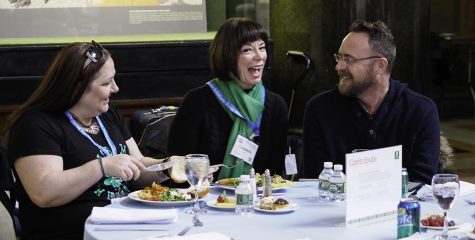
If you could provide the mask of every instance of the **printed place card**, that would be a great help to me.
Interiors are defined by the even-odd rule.
[[[401,192],[402,180],[401,176],[402,164],[402,145],[390,147],[346,154],[346,226],[350,227],[379,221],[387,219],[396,219],[397,213],[397,206],[401,198]]]

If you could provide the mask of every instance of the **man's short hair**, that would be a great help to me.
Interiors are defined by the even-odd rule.
[[[369,38],[369,45],[372,50],[380,54],[387,59],[388,63],[388,73],[391,73],[396,57],[396,47],[393,35],[388,27],[385,23],[381,21],[371,22],[367,22],[363,20],[355,20],[349,28],[349,32],[363,32],[368,34]]]

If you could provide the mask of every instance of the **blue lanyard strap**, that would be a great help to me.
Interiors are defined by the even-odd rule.
[[[260,126],[262,118],[262,111],[259,115],[256,123],[255,123],[248,119],[243,116],[240,111],[236,108],[234,104],[227,99],[222,92],[214,83],[210,81],[211,82],[207,82],[207,84],[211,89],[214,93],[220,102],[230,111],[246,122],[248,126],[252,129],[254,137],[255,136],[260,136]],[[265,99],[265,89],[263,86],[261,89],[262,93],[262,97],[261,102],[264,103]]]
[[[80,127],[72,116],[67,110],[65,114],[68,118],[73,126],[84,136],[92,143],[106,156],[117,155],[117,150],[108,133],[102,122],[98,116],[95,117],[98,123],[100,128],[103,133],[108,144],[111,150],[110,151],[106,148],[102,146],[97,143]]]

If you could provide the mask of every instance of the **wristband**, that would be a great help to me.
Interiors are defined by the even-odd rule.
[[[106,177],[106,175],[102,161],[102,158],[98,158],[100,165],[101,170],[103,177]]]

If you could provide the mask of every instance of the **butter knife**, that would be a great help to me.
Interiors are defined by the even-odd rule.
[[[167,169],[168,169],[174,166],[175,162],[176,161],[168,161],[166,162],[160,163],[152,165],[144,169],[143,171],[161,171]]]

